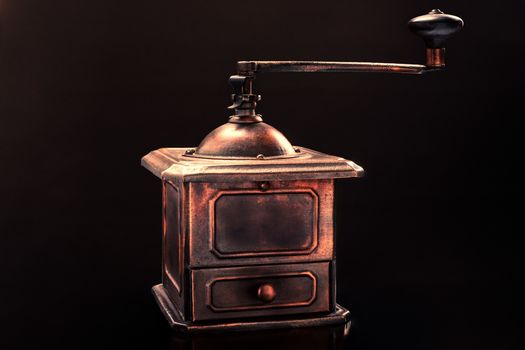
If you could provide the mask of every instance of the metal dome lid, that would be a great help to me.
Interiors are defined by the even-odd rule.
[[[194,157],[228,159],[245,159],[288,158],[298,156],[298,152],[281,132],[269,125],[263,122],[261,115],[255,113],[256,103],[262,99],[260,95],[254,94],[251,87],[252,81],[245,76],[235,76],[230,77],[230,83],[234,89],[232,96],[232,105],[227,108],[235,112],[229,119],[228,123],[221,125],[206,136],[192,154]]]
[[[218,127],[207,135],[196,149],[193,156],[197,157],[212,158],[235,158],[239,159],[268,158],[285,158],[297,156],[297,151],[283,134],[273,127],[263,122],[260,116],[239,118],[232,117],[229,122]]]

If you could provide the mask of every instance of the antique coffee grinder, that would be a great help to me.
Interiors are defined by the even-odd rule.
[[[237,63],[237,74],[229,78],[234,90],[231,108],[234,112],[228,122],[208,134],[198,147],[164,148],[152,152],[142,158],[142,165],[162,180],[163,202],[163,259],[162,284],[153,287],[153,293],[162,311],[172,327],[189,331],[260,329],[323,325],[348,322],[350,312],[336,303],[333,205],[335,179],[363,176],[363,169],[352,161],[292,145],[283,134],[263,121],[255,111],[260,96],[254,93],[253,84],[257,74],[268,72],[379,72],[417,74],[443,69],[445,65],[445,41],[463,27],[463,21],[458,17],[434,10],[409,21],[409,28],[424,39],[426,44],[426,65],[387,63],[294,61],[242,61]]]

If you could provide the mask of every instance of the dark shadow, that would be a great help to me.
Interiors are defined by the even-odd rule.
[[[174,333],[171,339],[171,345],[170,349],[184,350],[188,349],[195,350],[239,349],[248,350],[258,349],[277,350],[284,350],[299,349],[303,350],[336,349],[341,349],[345,338],[349,331],[350,326],[350,322],[344,325],[309,328],[301,328],[271,331],[235,332],[220,334],[188,334]]]

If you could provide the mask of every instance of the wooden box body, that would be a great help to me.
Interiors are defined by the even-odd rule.
[[[162,179],[163,197],[163,252],[162,293],[177,313],[176,317],[183,323],[232,322],[236,319],[255,320],[261,317],[284,317],[288,316],[333,314],[336,310],[335,289],[335,262],[333,208],[334,194],[334,179],[360,176],[363,169],[349,161],[302,148],[302,156],[290,159],[240,160],[222,160],[193,157],[184,153],[185,149],[170,148],[155,151],[143,158],[143,165]],[[269,288],[271,296],[261,296],[261,288]]]

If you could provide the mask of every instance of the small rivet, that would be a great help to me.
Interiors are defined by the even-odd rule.
[[[296,147],[294,147],[294,149],[296,153],[300,153],[301,152],[300,148]]]
[[[256,156],[256,160],[257,159],[261,160],[265,158],[263,154],[259,154]]]
[[[195,153],[195,149],[189,149],[185,151],[186,156],[187,155],[191,155]]]
[[[269,182],[262,182],[261,184],[260,182],[259,188],[263,191],[269,190],[270,186]]]

